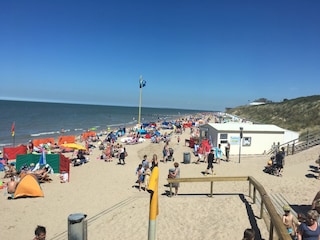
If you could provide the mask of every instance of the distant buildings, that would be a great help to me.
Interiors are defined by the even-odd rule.
[[[254,102],[256,101],[249,103],[250,106],[261,105],[263,105],[267,103],[265,102]]]

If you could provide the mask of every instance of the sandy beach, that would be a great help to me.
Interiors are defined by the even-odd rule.
[[[27,198],[12,200],[8,200],[3,190],[1,190],[1,211],[2,223],[0,227],[0,239],[33,239],[35,226],[40,225],[47,226],[47,239],[68,239],[68,215],[75,213],[82,213],[87,215],[88,231],[88,239],[148,239],[149,207],[150,194],[145,191],[139,192],[138,188],[132,187],[136,180],[135,170],[145,154],[151,159],[154,153],[162,160],[162,154],[163,142],[157,144],[147,140],[143,143],[132,145],[125,145],[128,152],[125,165],[117,165],[117,158],[110,162],[105,162],[99,159],[101,151],[95,148],[90,156],[90,162],[82,166],[71,168],[69,183],[60,183],[58,174],[52,175],[53,182],[41,184],[44,194],[44,198]],[[207,197],[210,187],[208,183],[182,183],[179,191],[179,195],[171,198],[167,196],[168,187],[166,180],[169,168],[173,168],[173,162],[159,162],[159,214],[156,227],[156,239],[241,239],[244,229],[254,227],[259,229],[258,236],[268,239],[268,232],[264,221],[257,218],[252,217],[252,213],[258,216],[259,210],[257,205],[251,205],[248,196],[248,182],[242,182],[214,183],[214,194],[212,198]],[[319,180],[315,179],[312,166],[316,166],[315,161],[318,157],[320,152],[320,145],[287,157],[283,177],[278,177],[267,174],[262,171],[268,160],[268,155],[255,155],[241,156],[241,164],[238,163],[238,155],[232,156],[230,162],[223,161],[219,164],[214,165],[217,176],[254,176],[265,188],[268,193],[281,193],[294,205],[310,205],[314,196],[319,189]],[[190,138],[188,129],[180,135],[181,141],[177,144],[177,134],[172,136],[169,146],[174,149],[174,160],[180,163],[181,177],[201,177],[206,167],[205,163],[196,164],[192,163],[198,158],[192,154],[192,149],[184,145],[184,140]],[[191,152],[191,164],[183,164],[184,152]],[[0,172],[1,179],[4,173]]]

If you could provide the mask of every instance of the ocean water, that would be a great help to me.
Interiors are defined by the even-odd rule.
[[[119,127],[130,127],[137,124],[139,111],[138,107],[108,106],[77,104],[52,103],[17,101],[0,100],[0,148],[7,146],[11,146],[21,144],[27,144],[28,140],[39,138],[53,138],[57,139],[62,129],[65,130],[64,135],[79,135],[88,129],[95,128],[97,132],[105,131],[109,126],[112,130]],[[169,121],[200,112],[200,110],[170,109],[154,108],[146,108],[142,107],[141,112],[141,123],[148,122],[165,120]],[[15,126],[15,136],[12,138],[11,131],[13,121]]]

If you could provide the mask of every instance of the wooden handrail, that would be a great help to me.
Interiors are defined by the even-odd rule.
[[[170,186],[170,196],[172,196],[172,183],[189,182],[211,182],[210,193],[211,197],[213,193],[213,182],[234,181],[249,181],[249,198],[250,196],[255,204],[256,202],[256,191],[258,191],[261,198],[260,214],[260,218],[264,219],[266,222],[266,218],[263,218],[264,210],[263,209],[263,205],[265,205],[267,211],[270,217],[270,223],[269,240],[273,240],[273,231],[275,228],[278,238],[282,240],[291,240],[291,238],[287,231],[287,230],[277,212],[270,198],[264,188],[256,179],[251,176],[244,176],[222,177],[212,176],[208,177],[184,178],[166,178]],[[252,188],[253,185],[253,190]]]
[[[217,177],[211,176],[213,177],[204,177],[186,178],[169,178],[167,179],[168,183],[188,182],[208,182],[215,181],[213,182],[226,181],[247,181],[249,180],[249,176],[244,176],[226,177]]]

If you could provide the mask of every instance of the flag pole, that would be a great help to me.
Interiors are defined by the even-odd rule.
[[[13,144],[13,147],[15,147],[15,122],[12,123],[11,132]]]
[[[141,121],[141,109],[142,99],[142,95],[143,79],[141,74],[140,76],[139,83],[140,87],[140,91],[139,106],[138,120],[138,124],[140,127]]]

